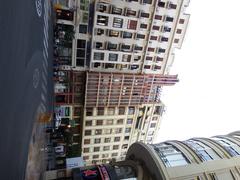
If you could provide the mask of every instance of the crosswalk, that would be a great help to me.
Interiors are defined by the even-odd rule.
[[[46,109],[48,101],[47,100],[48,88],[47,90],[48,84],[48,71],[49,65],[48,61],[49,55],[49,21],[51,17],[51,8],[50,1],[48,0],[36,0],[36,10],[39,17],[39,18],[43,18],[43,42],[42,40],[43,46],[42,52],[43,58],[42,64],[41,79],[41,93],[40,97],[41,97],[40,107],[42,112],[46,112],[47,109]]]

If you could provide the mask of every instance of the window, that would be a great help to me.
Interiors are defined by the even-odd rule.
[[[145,24],[140,24],[140,28],[145,29],[147,29],[147,26],[149,25]]]
[[[87,136],[91,135],[91,130],[85,130],[85,136]]]
[[[157,40],[159,38],[156,36],[150,36],[150,40]]]
[[[105,138],[104,141],[104,143],[110,143],[111,142],[111,138]]]
[[[86,34],[87,34],[87,25],[80,24],[79,27],[79,33]]]
[[[86,115],[88,116],[92,116],[93,114],[93,108],[86,108]]]
[[[165,5],[165,2],[163,2],[159,1],[158,4],[159,7],[163,7],[164,9]]]
[[[179,34],[183,33],[182,32],[182,29],[177,29],[176,33]]]
[[[137,55],[134,55],[134,61],[138,61],[141,60],[142,57]]]
[[[115,150],[119,149],[119,145],[113,145],[113,150]]]
[[[153,116],[152,121],[157,121],[158,119],[158,117],[154,117]]]
[[[122,147],[122,149],[127,149],[128,148],[128,144],[123,144]]]
[[[165,49],[159,48],[158,51],[158,53],[165,53]]]
[[[112,157],[114,157],[118,156],[118,153],[112,153]]]
[[[81,107],[74,107],[74,116],[80,116],[82,112],[82,111]]]
[[[90,139],[84,139],[84,144],[90,144]]]
[[[117,50],[118,44],[113,44],[115,43],[108,42],[107,47],[108,50]]]
[[[152,0],[143,0],[143,3],[146,4],[152,4]]]
[[[152,128],[156,127],[156,123],[151,123],[150,128]]]
[[[179,24],[184,24],[185,20],[184,19],[180,19],[179,22]]]
[[[155,51],[155,48],[148,47],[148,51],[153,52]]]
[[[158,15],[155,15],[155,19],[160,20],[162,19],[162,16]]]
[[[102,133],[102,129],[96,129],[95,131],[95,135],[101,135]]]
[[[104,29],[99,29],[98,27],[95,31],[96,35],[99,35],[100,36],[104,34]]]
[[[139,67],[139,65],[131,65],[130,68],[132,70],[138,69]]]
[[[112,107],[108,108],[107,114],[110,115],[114,115],[115,111],[115,108],[110,108]]]
[[[133,10],[129,9],[127,9],[126,14],[126,16],[131,16],[135,17],[137,14],[137,12]]]
[[[89,120],[85,122],[85,126],[92,126],[92,122],[93,121]]]
[[[111,134],[112,133],[112,129],[104,129],[104,134]]]
[[[171,22],[173,22],[174,18],[172,17],[167,16],[166,19],[166,21]]]
[[[94,147],[94,152],[99,152],[100,151],[100,147]]]
[[[104,45],[103,42],[95,42],[95,48],[98,49],[104,49]]]
[[[149,131],[148,134],[150,136],[152,136],[154,133],[154,131]]]
[[[93,155],[92,158],[94,159],[98,159],[99,157],[99,155]]]
[[[133,115],[135,112],[135,108],[133,107],[129,107],[128,110],[128,115]]]
[[[114,142],[119,142],[120,141],[120,137],[115,137],[114,140]]]
[[[205,161],[220,159],[219,155],[211,148],[203,143],[199,141],[193,140],[188,140],[184,142],[186,143],[184,144],[186,144],[192,148],[190,149],[193,149],[202,161]]]
[[[131,39],[133,35],[133,33],[127,32],[124,31],[123,34],[123,38],[127,38]]]
[[[151,69],[151,66],[150,65],[146,65],[145,64],[144,69]]]
[[[89,152],[90,150],[90,148],[84,148],[83,151],[85,153]]]
[[[174,39],[174,43],[179,43],[179,39]]]
[[[124,115],[125,113],[125,107],[119,107],[119,111],[118,114],[120,115]]]
[[[108,26],[108,17],[106,16],[98,15],[97,18],[97,25],[104,26]]]
[[[133,123],[133,119],[127,119],[127,124],[132,124]]]
[[[125,136],[124,139],[125,140],[129,140],[129,136]]]
[[[96,60],[104,60],[104,53],[100,52],[94,52],[94,55],[93,59]]]
[[[98,115],[104,115],[104,108],[102,107],[98,107],[97,114]]]
[[[163,58],[157,56],[156,59],[157,62],[162,62],[163,60]]]
[[[163,31],[164,32],[170,32],[171,30],[171,28],[166,26],[164,26]]]
[[[117,124],[123,124],[123,119],[118,119],[117,122]]]
[[[97,11],[102,12],[106,12],[107,10],[107,6],[103,4],[98,3],[97,6]],[[86,3],[85,1],[82,2],[81,0],[81,3],[85,2]]]
[[[141,46],[135,45],[134,48],[134,50],[141,51],[143,50],[143,47]]]
[[[110,146],[105,146],[104,145],[103,150],[106,151],[110,150]]]
[[[155,25],[151,28],[154,30],[159,30],[160,28],[160,26],[155,26]]]
[[[121,46],[121,50],[124,51],[129,51],[127,52],[131,51],[132,47],[131,49],[131,45],[123,44]]]
[[[109,53],[109,61],[117,61],[118,59],[118,54]]]
[[[97,126],[102,125],[103,125],[103,120],[97,120],[96,123]]]
[[[149,13],[147,13],[141,12],[140,17],[149,18]]]
[[[153,57],[149,56],[146,56],[146,60],[148,61],[152,61]]]
[[[101,143],[101,138],[96,138],[95,140],[94,138],[94,143],[97,144]]]
[[[118,134],[122,132],[122,128],[116,128],[115,130],[115,134]]]
[[[128,20],[128,29],[136,30],[137,26],[137,21],[133,20]]]
[[[122,9],[120,8],[118,8],[114,6],[112,8],[112,14],[116,14],[121,15],[122,13]]]
[[[89,159],[89,156],[83,156],[83,160],[85,161]]]
[[[110,63],[106,63],[105,65],[105,69],[112,68],[114,68],[114,64]]]
[[[161,37],[161,41],[166,42],[168,41],[168,38],[166,37]]]
[[[94,63],[94,68],[98,68],[102,66],[101,65],[100,63]]]
[[[118,28],[122,28],[123,24],[123,19],[121,18],[114,17],[113,22],[113,27]]]
[[[143,34],[137,34],[137,38],[141,39],[145,39],[145,35]]]
[[[154,148],[159,156],[162,160],[166,167],[172,167],[186,165],[189,163],[188,159],[187,159],[182,152],[175,147],[166,143],[162,143],[158,145],[154,145]],[[160,152],[162,153],[159,153]]]
[[[109,154],[102,154],[102,158],[108,158],[109,156]]]
[[[130,133],[131,132],[131,128],[126,128],[125,131],[125,133]]]
[[[119,31],[111,30],[109,32],[109,36],[112,37],[119,37],[120,32]]]
[[[106,120],[106,125],[112,125],[113,124],[113,120],[111,118],[110,120]]]

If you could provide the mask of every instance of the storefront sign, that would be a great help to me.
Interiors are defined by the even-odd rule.
[[[105,166],[101,165],[95,167],[94,168],[82,170],[81,173],[82,179],[85,180],[110,180],[110,178],[107,170]]]

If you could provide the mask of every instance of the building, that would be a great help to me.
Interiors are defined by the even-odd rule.
[[[173,62],[175,48],[180,48],[185,34],[189,18],[189,14],[185,14],[185,8],[189,5],[189,0],[83,0],[72,1],[64,1],[64,7],[56,7],[57,24],[61,25],[61,30],[65,40],[58,49],[60,53],[59,61],[60,69],[64,72],[69,71],[71,77],[72,72],[85,72],[86,81],[84,85],[85,89],[85,95],[74,95],[73,87],[64,92],[60,92],[56,94],[56,105],[72,108],[72,112],[81,112],[74,109],[83,107],[82,112],[83,120],[80,129],[82,155],[87,164],[96,164],[108,162],[113,158],[115,160],[123,160],[130,145],[137,141],[151,144],[159,128],[164,110],[164,106],[160,98],[162,86],[174,85],[178,80],[177,75],[169,75],[169,70]],[[74,30],[74,37],[70,42],[68,37]],[[58,89],[64,89],[65,85],[61,82]]]
[[[94,6],[95,11],[93,25],[91,44],[92,50],[90,64],[90,69],[96,71],[122,72],[152,74],[167,74],[174,57],[173,51],[175,47],[180,48],[184,37],[189,18],[189,15],[184,13],[185,7],[189,5],[189,0],[136,0],[129,1],[129,0],[119,2],[119,0],[96,0]]]
[[[45,179],[49,180],[56,177],[57,172],[63,172],[58,174],[60,174],[64,177],[68,177],[74,180],[95,179],[99,178],[112,180],[119,179],[126,179],[131,178],[137,180],[236,180],[240,179],[240,130],[224,136],[217,136],[210,138],[194,138],[184,141],[168,141],[157,144],[148,145],[140,142],[135,143],[129,148],[125,161],[115,162],[109,164],[71,169],[66,170],[50,171],[45,173]]]
[[[81,154],[81,150],[82,132],[83,115],[84,109],[84,101],[85,79],[85,72],[77,71],[57,71],[54,78],[55,82],[54,86],[55,96],[55,114],[61,115],[61,124],[58,128],[58,132],[59,131],[65,135],[63,136],[69,137],[65,142],[62,140],[68,150],[67,155],[71,157],[77,152],[78,156],[82,155]]]
[[[181,47],[188,23],[189,19],[189,15],[184,12],[189,3],[189,0],[120,0],[89,0],[75,1],[69,0],[64,2],[62,8],[58,7],[57,12],[57,23],[74,26],[75,38],[72,43],[72,61],[71,65],[67,64],[62,66],[65,69],[71,69],[72,66],[77,70],[83,70],[88,69],[95,71],[120,72],[154,74],[168,74],[174,59],[174,49]]]
[[[177,76],[163,75],[140,75],[121,73],[111,73],[87,72],[86,79],[85,106],[85,113],[83,127],[83,135],[82,147],[83,151],[82,155],[87,164],[103,163],[108,162],[113,158],[117,160],[121,160],[125,157],[128,147],[133,143],[137,141],[152,143],[155,136],[159,128],[164,107],[160,100],[161,85],[173,85],[178,81]]]

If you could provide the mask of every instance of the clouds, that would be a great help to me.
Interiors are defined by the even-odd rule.
[[[240,14],[238,9],[240,2],[231,0],[227,4],[232,4],[230,9],[226,7],[226,1],[210,1],[205,0],[201,1],[191,1],[189,8],[189,12],[191,16],[189,25],[182,49],[176,52],[175,61],[171,70],[171,74],[179,74],[180,82],[173,87],[167,87],[163,89],[164,93],[162,98],[167,107],[167,111],[163,119],[159,134],[158,141],[170,139],[179,139],[181,140],[195,136],[202,136],[206,137],[218,134],[225,134],[240,129],[240,112],[239,108],[240,98],[240,48],[239,44],[240,40],[240,26],[238,18]]]

